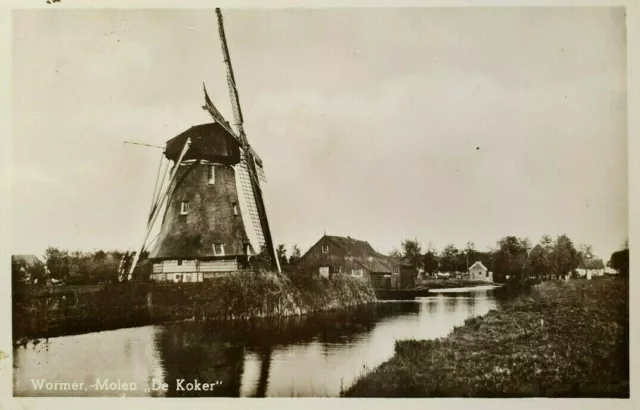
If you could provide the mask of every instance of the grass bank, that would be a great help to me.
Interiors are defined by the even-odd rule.
[[[547,282],[537,285],[529,292],[511,301],[499,311],[492,311],[484,317],[469,319],[445,338],[429,341],[397,341],[394,357],[360,379],[343,393],[344,396],[363,397],[579,397],[629,397],[629,327],[628,282],[617,277],[595,280],[577,280],[566,282]]]
[[[188,283],[180,285],[171,284],[154,286],[152,301],[154,313],[178,310],[197,319],[220,320],[250,319],[260,317],[282,317],[300,315],[351,307],[376,301],[375,293],[369,282],[361,279],[344,275],[336,275],[329,279],[317,276],[301,275],[290,276],[277,273],[265,273],[257,274],[235,273],[219,277],[211,283]]]
[[[188,319],[199,320],[244,320],[259,317],[285,317],[346,308],[373,302],[377,299],[370,283],[358,278],[336,275],[331,280],[319,277],[301,276],[289,276],[277,273],[243,273],[239,272],[221,276],[210,282],[177,284],[123,283],[95,286],[78,286],[42,287],[27,285],[12,291],[13,344],[20,344],[32,339],[85,333]]]

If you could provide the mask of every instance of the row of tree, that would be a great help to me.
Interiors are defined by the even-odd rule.
[[[590,245],[581,245],[576,249],[571,239],[566,235],[557,236],[554,240],[550,235],[544,235],[537,244],[533,245],[529,239],[507,236],[497,241],[496,246],[484,251],[477,250],[473,242],[467,242],[465,248],[459,250],[453,243],[446,246],[439,252],[431,246],[424,252],[418,239],[407,239],[402,242],[401,249],[392,251],[389,256],[405,260],[423,272],[424,276],[433,276],[438,272],[466,272],[473,263],[479,261],[494,273],[494,281],[501,282],[510,279],[519,280],[528,278],[541,279],[558,278],[575,271],[581,261],[592,259],[594,256]],[[23,261],[12,259],[12,275],[14,283],[44,283],[48,277],[67,283],[89,284],[118,282],[119,278],[119,269],[124,260],[126,272],[133,255],[120,251],[70,252],[54,247],[50,247],[45,251],[44,264],[27,267]],[[629,249],[627,240],[620,251],[613,252],[607,265],[626,276],[629,272]],[[295,244],[292,248],[291,255],[287,256],[287,249],[282,244],[277,246],[276,253],[282,267],[286,270],[297,262],[301,256],[300,248]],[[146,252],[140,259],[137,277],[148,277],[149,269]]]
[[[402,241],[401,250],[393,250],[389,256],[405,260],[423,272],[425,276],[432,276],[439,272],[467,272],[472,264],[478,261],[494,273],[494,281],[503,282],[508,278],[518,280],[529,278],[540,279],[558,278],[574,272],[582,261],[595,258],[591,246],[585,244],[575,247],[573,241],[566,235],[559,235],[555,239],[548,235],[544,235],[537,244],[533,245],[529,239],[513,236],[507,236],[497,241],[495,247],[490,248],[486,251],[478,251],[473,242],[468,242],[463,250],[450,243],[439,252],[431,246],[423,254],[421,243],[416,239],[409,239]],[[610,266],[623,272],[628,272],[628,245],[626,252],[626,271],[624,266],[625,254],[623,250],[613,254]]]
[[[290,257],[287,256],[287,250],[284,244],[279,244],[276,248],[276,254],[278,258],[281,267],[285,267],[290,265],[294,265],[300,259],[301,255],[301,251],[298,245],[293,245]]]
[[[49,278],[69,284],[92,284],[117,282],[119,278],[120,267],[127,271],[133,256],[131,252],[111,251],[101,251],[87,252],[77,251],[71,252],[54,247],[49,247],[45,251],[43,267],[25,267],[24,261],[12,260],[12,275],[15,283],[23,283],[27,277],[29,283],[44,283]],[[144,270],[146,254],[142,254],[139,262],[140,270]]]

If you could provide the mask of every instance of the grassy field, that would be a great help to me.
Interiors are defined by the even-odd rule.
[[[483,317],[467,320],[464,326],[457,328],[446,338],[430,341],[397,341],[394,357],[363,377],[344,392],[343,396],[364,397],[582,397],[629,397],[629,335],[628,282],[619,278],[542,283],[509,303],[499,311],[493,311]]]

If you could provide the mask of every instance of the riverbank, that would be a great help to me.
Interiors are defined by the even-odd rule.
[[[386,289],[376,288],[375,292],[378,300],[413,300],[419,297],[426,297],[431,296],[433,292],[449,290],[465,292],[474,289],[488,288],[495,287],[500,285],[492,282],[462,279],[422,279],[416,287],[407,289]]]
[[[416,282],[416,289],[435,289],[458,288],[474,287],[478,286],[491,285],[495,285],[495,283],[491,282],[477,280],[463,279],[450,278],[442,279],[438,279],[430,278],[428,279],[422,279]]]
[[[174,284],[134,283],[120,283],[96,286],[45,287],[27,286],[14,290],[12,295],[13,315],[13,342],[17,345],[33,339],[93,332],[183,320],[221,321],[228,320],[244,320],[257,317],[285,317],[346,308],[373,302],[377,299],[370,283],[358,278],[338,275],[330,280],[318,277],[295,276],[273,273],[234,273],[221,276],[211,282]]]
[[[455,329],[448,337],[435,340],[406,340],[396,342],[394,357],[360,379],[344,392],[343,396],[358,397],[620,397],[629,397],[629,323],[628,282],[621,278],[604,278],[595,280],[582,280],[545,282],[536,286],[507,304],[499,311],[492,311],[485,316],[467,320],[464,326]]]

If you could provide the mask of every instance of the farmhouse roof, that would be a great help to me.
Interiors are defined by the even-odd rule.
[[[484,270],[488,270],[480,261],[476,261],[473,265],[469,267],[469,270],[476,268],[479,268]]]
[[[578,267],[581,269],[604,269],[604,264],[602,260],[600,259],[594,258],[590,258],[592,259],[585,259],[581,260]]]
[[[408,259],[404,258],[393,258],[395,257],[380,255],[387,259],[392,263],[398,266],[409,267],[414,267],[412,263]]]
[[[349,237],[333,236],[325,235],[329,240],[342,249],[344,253],[351,257],[366,269],[372,272],[392,272],[393,265],[401,265],[401,262],[394,260],[375,251],[368,242]]]

